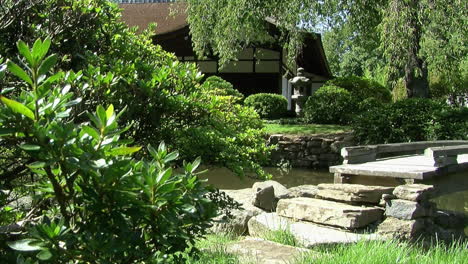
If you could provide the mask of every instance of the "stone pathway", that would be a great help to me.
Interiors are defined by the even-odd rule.
[[[251,219],[248,224],[249,231],[251,236],[261,236],[266,232],[280,230],[288,230],[303,246],[308,248],[319,245],[346,243],[354,243],[363,240],[377,240],[382,238],[374,234],[361,234],[348,232],[338,229],[319,225],[308,222],[300,221],[296,222],[284,217],[279,216],[274,213],[263,213]]]
[[[282,264],[291,263],[303,254],[310,252],[309,250],[280,244],[275,242],[268,241],[258,238],[248,237],[240,241],[228,245],[226,251],[229,253],[241,255],[241,263],[270,264]]]

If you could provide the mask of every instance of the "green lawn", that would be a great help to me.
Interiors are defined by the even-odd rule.
[[[339,264],[372,264],[391,263],[414,264],[464,264],[468,258],[468,242],[455,242],[451,245],[445,245],[441,243],[434,243],[430,246],[417,243],[411,243],[403,241],[390,240],[386,241],[363,241],[353,244],[323,246],[315,247],[309,252],[289,264],[326,264],[330,263]],[[195,264],[243,264],[246,262],[241,260],[241,256],[230,254],[226,252],[226,244],[242,238],[224,234],[217,234],[215,235],[208,235],[207,238],[197,242],[197,246],[202,249],[201,253],[198,258],[188,260],[186,263]],[[268,235],[268,239],[289,245],[297,245],[297,241],[291,243],[291,239],[283,239],[289,237],[286,233],[280,233],[276,232]]]
[[[339,133],[344,132],[351,131],[351,128],[347,126],[333,125],[308,124],[307,124],[265,124],[266,130],[268,134],[284,134],[301,135],[318,134]]]

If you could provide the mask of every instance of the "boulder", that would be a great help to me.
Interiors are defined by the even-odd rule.
[[[231,211],[232,218],[228,218],[226,215],[222,215],[213,219],[213,225],[210,231],[213,233],[228,233],[238,235],[243,235],[247,233],[248,229],[248,221],[256,214],[252,211],[244,210],[235,210]]]
[[[392,238],[402,238],[407,239],[416,238],[421,235],[425,225],[425,220],[423,219],[407,220],[403,220],[391,217],[387,217],[377,228],[377,233],[380,235]]]
[[[386,202],[386,207],[385,214],[388,216],[394,217],[399,219],[410,220],[427,216],[430,216],[431,210],[428,208],[422,206],[416,202],[398,199],[394,199]]]
[[[330,201],[322,200],[311,198],[302,198],[283,199],[278,202],[277,211],[278,215],[300,220],[308,221],[326,225],[342,227],[348,229],[354,229],[364,227],[373,222],[380,220],[383,215],[383,209],[376,207],[361,207]]]
[[[232,190],[219,190],[223,192],[224,192],[229,196],[232,198],[237,202],[241,204],[241,209],[243,209],[247,211],[250,211],[255,215],[265,212],[263,210],[259,208],[252,205],[252,189],[250,188],[244,188],[246,189]]]
[[[293,187],[288,189],[289,194],[289,198],[304,197],[315,198],[316,194],[318,190],[318,187],[314,185],[301,185],[299,186]]]
[[[258,207],[268,211],[275,211],[277,203],[279,199],[287,198],[289,193],[286,187],[276,181],[268,180],[269,181],[259,182],[255,183],[252,187],[252,204]]]
[[[434,187],[432,185],[416,184],[409,184],[405,185],[402,185],[398,186],[394,189],[393,194],[399,199],[407,200],[412,201],[417,201],[415,202],[429,200],[434,193],[435,191]]]
[[[391,200],[398,198],[392,194],[383,194],[381,199],[379,203],[379,206],[384,207],[385,207],[387,202]]]
[[[291,263],[300,258],[302,254],[309,252],[307,249],[284,245],[278,243],[257,238],[248,237],[240,241],[228,244],[226,248],[226,252],[239,255],[241,256],[241,263],[275,264],[280,264]]]
[[[379,204],[380,201],[383,194],[391,194],[394,188],[392,187],[373,186],[369,186],[357,184],[318,184],[318,189],[317,196],[324,199],[331,200],[340,201],[348,203],[366,203]]]
[[[252,187],[253,192],[257,192],[259,190],[257,189],[262,189],[268,187],[268,186],[272,186],[274,190],[275,196],[278,199],[286,198],[288,195],[288,189],[284,186],[281,184],[277,182],[272,180],[268,180],[268,181],[259,182],[255,183]]]
[[[277,202],[275,195],[273,186],[267,186],[263,188],[258,188],[256,192],[253,193],[253,195],[252,204],[257,207],[258,207],[267,211],[275,211]]]
[[[300,244],[305,247],[311,247],[321,245],[344,243],[353,243],[364,239],[369,240],[379,239],[378,236],[371,234],[359,234],[348,232],[334,228],[327,227],[318,225],[313,223],[300,221],[296,222],[284,217],[279,216],[274,213],[264,213],[251,218],[248,223],[249,229],[249,234],[252,236],[262,236],[267,232],[281,230],[286,230],[291,233]]]

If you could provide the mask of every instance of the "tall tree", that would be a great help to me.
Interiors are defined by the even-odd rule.
[[[250,44],[260,41],[267,41],[265,19],[269,18],[274,20],[281,30],[281,34],[277,38],[287,51],[291,58],[300,51],[301,33],[304,24],[312,28],[320,28],[330,24],[332,29],[347,24],[356,36],[368,36],[370,32],[377,32],[379,46],[387,69],[389,80],[394,83],[403,78],[409,97],[429,97],[428,69],[445,69],[446,60],[440,58],[451,56],[448,60],[456,69],[467,56],[467,18],[468,2],[461,0],[331,0],[324,1],[306,0],[184,0],[188,3],[187,12],[195,49],[200,56],[211,52],[219,56],[223,63],[234,58],[238,51]],[[440,44],[442,43],[450,44],[450,48]]]

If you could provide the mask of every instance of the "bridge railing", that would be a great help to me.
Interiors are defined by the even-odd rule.
[[[443,166],[456,162],[456,155],[468,152],[464,149],[468,148],[468,140],[445,140],[443,141],[427,141],[404,143],[383,144],[362,146],[346,147],[341,150],[341,155],[344,159],[343,164],[356,164],[374,161],[382,157],[389,157],[393,153],[395,157],[403,153],[408,154],[420,154],[427,153],[426,156],[434,157],[436,167]],[[455,162],[453,158],[455,154]]]

